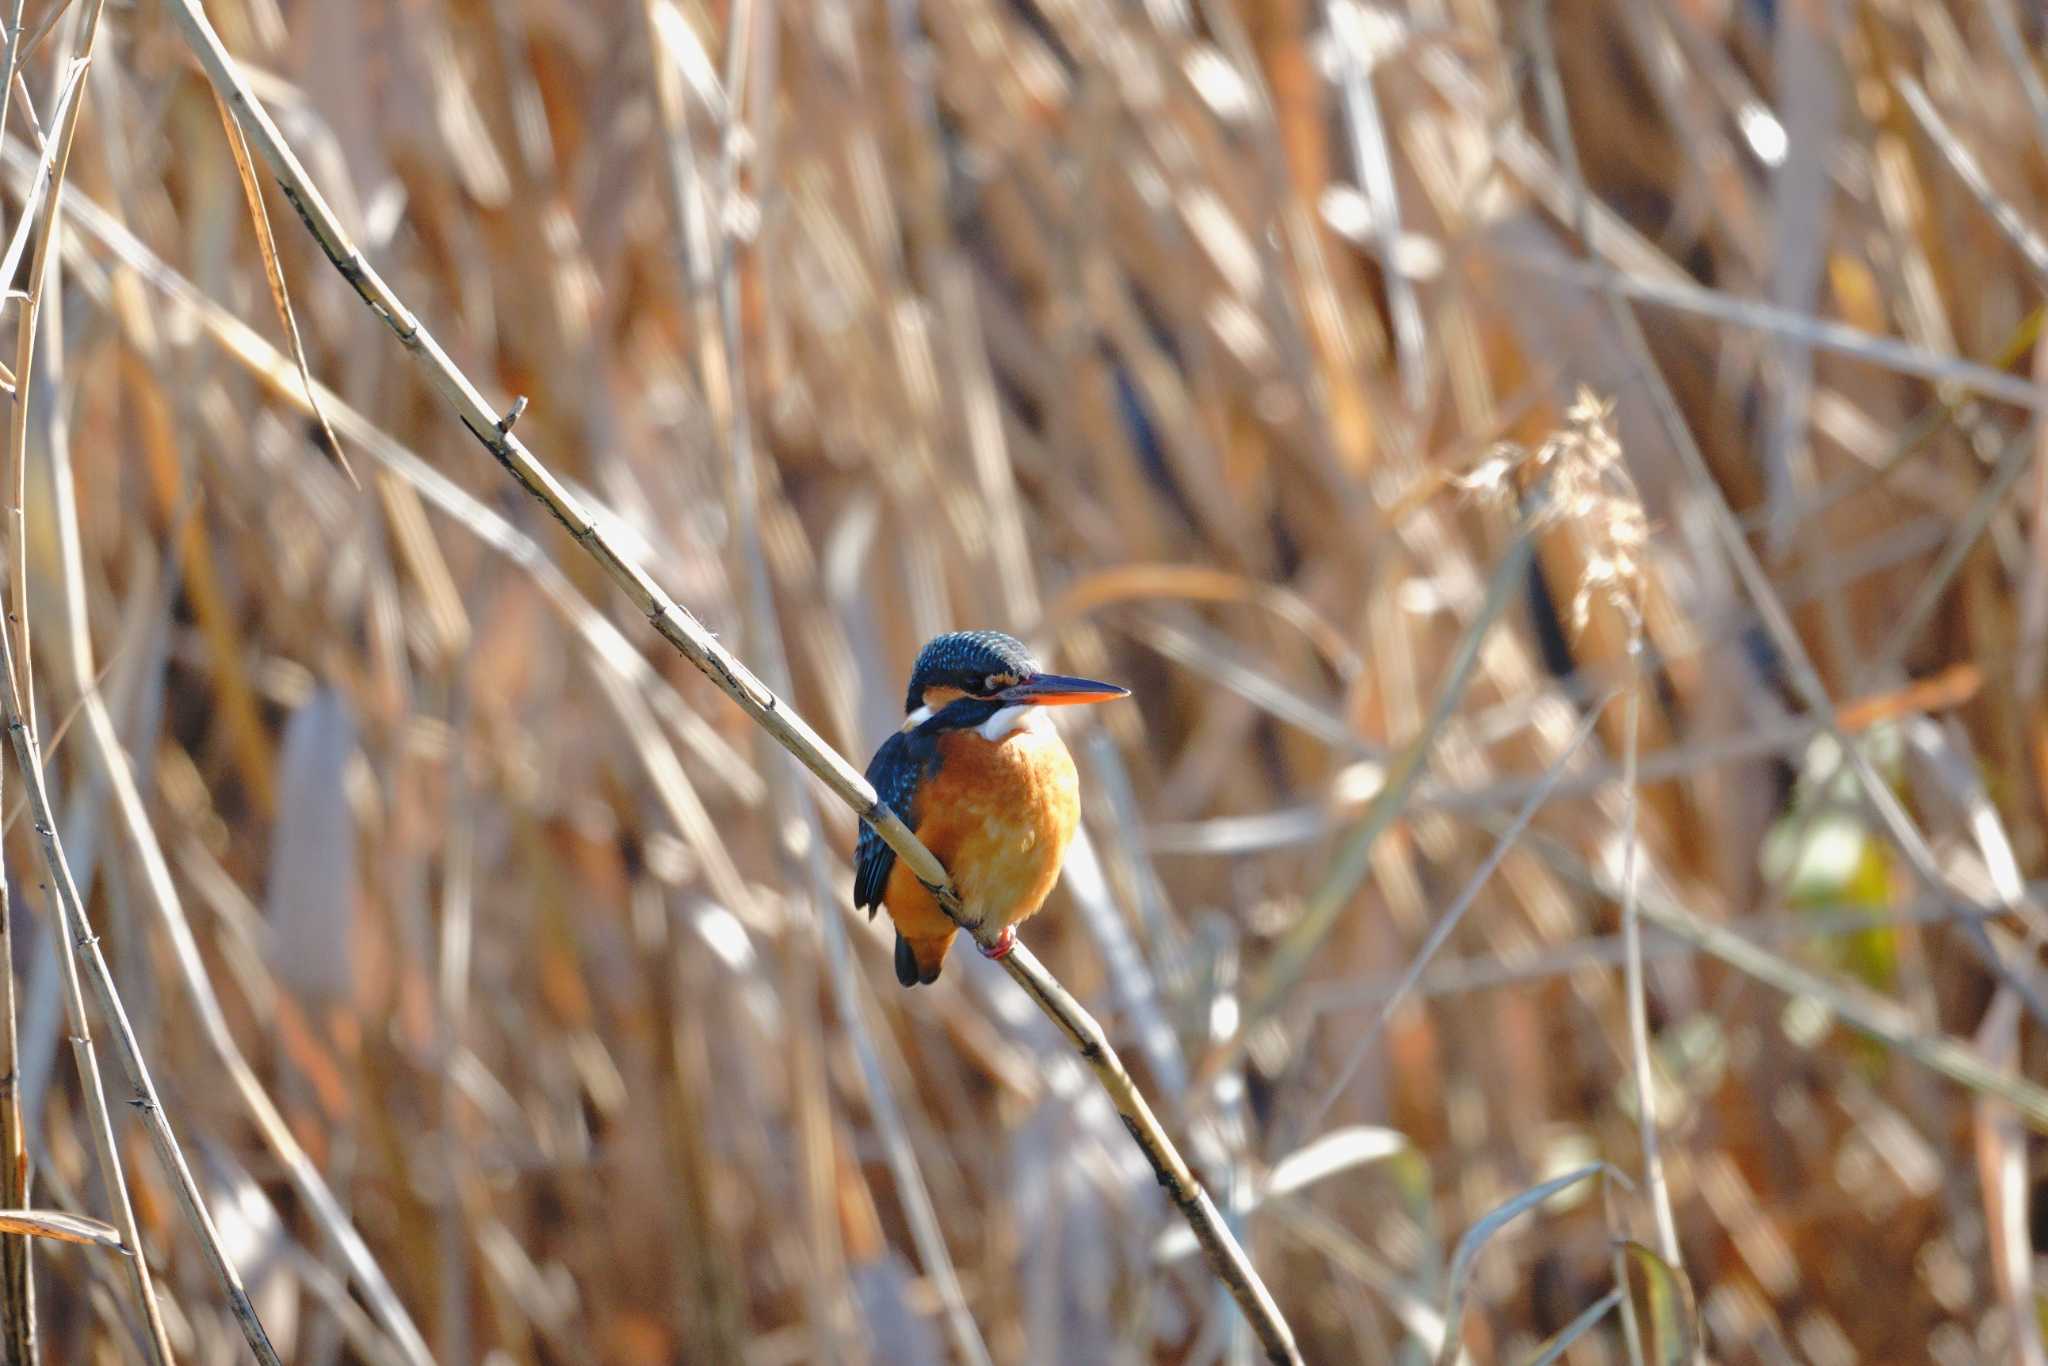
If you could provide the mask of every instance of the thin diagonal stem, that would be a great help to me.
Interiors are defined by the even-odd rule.
[[[179,1204],[226,1295],[228,1305],[258,1362],[273,1363],[279,1360],[219,1234],[163,1108],[111,977],[95,939],[84,961],[98,1007],[114,1034],[117,1057],[133,1093],[130,1102],[142,1116],[160,1162],[170,1178]],[[58,549],[59,589],[68,623],[54,638],[63,646],[54,653],[68,674],[84,716],[87,758],[98,758],[113,741],[114,727],[93,661],[83,584],[84,572],[78,524],[76,489],[69,442],[60,430],[48,440],[54,533]],[[77,925],[85,926],[83,902],[67,865],[51,874]],[[46,803],[39,772],[28,776],[28,796],[32,813]],[[55,824],[46,810],[36,818],[43,825]],[[52,836],[54,856],[61,861],[64,855]]]
[[[19,1061],[9,893],[4,869],[0,869],[0,1200],[16,1209],[29,1205],[26,1149],[19,1098]],[[8,1366],[33,1366],[37,1359],[32,1271],[35,1244],[28,1236],[0,1237],[0,1349]],[[4,45],[0,45],[0,139],[4,139],[22,33],[25,0],[12,0],[4,30]],[[35,201],[24,203],[18,231],[25,229],[35,216]],[[4,809],[4,778],[0,778],[0,809]],[[0,289],[8,283],[0,276]]]
[[[23,509],[33,359],[45,287],[54,274],[53,248],[58,234],[61,186],[77,124],[85,70],[91,59],[104,0],[96,0],[84,14],[80,58],[70,67],[62,108],[50,136],[50,191],[33,211],[31,264],[18,322],[14,371],[16,389],[8,426],[7,451],[10,474],[8,618],[0,627],[0,683],[13,747],[22,774],[51,892],[62,924],[57,953],[63,983],[63,1003],[95,1153],[113,1223],[130,1253],[125,1262],[141,1319],[141,1343],[150,1361],[172,1361],[166,1330],[133,1211],[108,1108],[80,980],[79,960],[97,953],[62,856],[42,777],[35,731],[27,604],[26,531]],[[18,34],[11,42],[5,75],[11,87]]]
[[[1377,840],[1403,815],[1437,742],[1451,718],[1478,663],[1481,648],[1492,627],[1524,585],[1533,553],[1532,516],[1548,494],[1540,483],[1525,496],[1529,509],[1518,523],[1515,538],[1490,577],[1483,600],[1466,627],[1420,731],[1391,762],[1364,815],[1334,857],[1330,869],[1271,958],[1255,990],[1244,1023],[1230,1044],[1206,1064],[1210,1072],[1246,1042],[1251,1026],[1271,1015],[1285,1000],[1371,870]]]
[[[15,995],[12,913],[4,868],[0,868],[0,1199],[10,1208],[27,1208],[29,1201],[27,1158],[20,1103],[18,1034]],[[32,1366],[37,1361],[32,1271],[33,1241],[29,1236],[0,1236],[0,1349],[8,1366]],[[5,809],[4,778],[0,778],[0,809]]]
[[[1627,619],[1629,673],[1625,703],[1623,745],[1623,792],[1624,812],[1621,905],[1624,946],[1624,982],[1629,1029],[1632,1072],[1645,1176],[1663,1257],[1674,1268],[1682,1266],[1657,1129],[1642,953],[1638,874],[1639,741],[1641,696],[1648,682],[1643,675],[1643,622],[1639,605],[1632,601],[1620,605]],[[1575,212],[1583,241],[1590,202],[1565,125],[1564,97],[1548,22],[1547,3],[1541,0],[1532,10],[1531,39],[1536,51],[1536,73],[1545,117],[1563,148],[1561,159],[1573,178]],[[1624,1318],[1635,1353],[1632,1306],[1625,1298]],[[1625,1260],[1616,1252],[1620,1284],[1627,1285]],[[1609,307],[1618,315],[1625,313],[1614,295],[1608,295]],[[1638,352],[1646,369],[1650,363],[1646,352]]]
[[[155,910],[206,1043],[314,1221],[333,1243],[381,1327],[390,1335],[401,1358],[415,1366],[432,1362],[424,1341],[326,1181],[299,1143],[235,1042],[220,1003],[210,984],[197,942],[180,903],[130,765],[100,694],[88,689],[83,698],[86,750],[106,777],[116,813],[138,859],[141,884]],[[219,1245],[167,1123],[152,1122],[152,1138],[176,1177],[181,1198],[228,1289],[230,1305],[240,1318],[246,1295]],[[241,1323],[260,1361],[276,1362],[267,1342],[258,1346],[256,1335],[263,1331],[251,1312]],[[138,1050],[131,1059],[139,1074],[138,1091],[149,1082]],[[161,1117],[151,1086],[145,1112]],[[105,988],[110,998],[114,986],[108,977]]]
[[[1373,1048],[1393,1013],[1398,1009],[1538,810],[1548,798],[1592,730],[1605,706],[1605,700],[1589,709],[1575,733],[1522,804],[1449,908],[1445,910],[1382,1004],[1372,1023],[1356,1042],[1337,1074],[1297,1127],[1303,1133],[1313,1135]]]
[[[1640,622],[1632,617],[1628,650],[1634,676],[1625,696],[1623,731],[1623,851],[1621,877],[1621,912],[1625,959],[1625,982],[1633,1078],[1646,1185],[1658,1231],[1660,1255],[1673,1267],[1681,1266],[1675,1223],[1659,1143],[1649,1037],[1638,890],[1639,862],[1639,786],[1638,763],[1641,695],[1647,684],[1640,669],[1643,651]]]
[[[17,663],[10,634],[0,630],[0,669],[7,677],[0,693],[4,698],[11,743],[24,781],[27,804],[44,863],[46,882],[61,924],[56,947],[63,978],[63,1001],[72,1049],[88,1113],[87,1118],[112,1222],[129,1254],[124,1261],[142,1320],[142,1344],[150,1361],[169,1364],[173,1359],[125,1179],[95,1049],[79,971],[81,960],[101,964],[94,985],[102,982],[105,968],[64,858],[41,774],[41,756],[35,736],[24,715],[25,680],[16,671]]]

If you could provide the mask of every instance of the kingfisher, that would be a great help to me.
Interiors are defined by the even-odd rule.
[[[1126,688],[1096,680],[1046,673],[1022,642],[998,631],[968,631],[939,635],[923,646],[910,675],[902,727],[882,744],[865,770],[869,783],[947,869],[973,930],[993,923],[1001,931],[984,955],[999,961],[1015,947],[1015,927],[1039,909],[1055,883],[1079,817],[1078,779],[1073,761],[1046,713],[1047,707],[1108,701],[1130,695]],[[870,827],[862,824],[855,853],[855,902],[872,916],[886,907],[897,932],[893,967],[904,987],[936,982],[957,927],[918,877]]]

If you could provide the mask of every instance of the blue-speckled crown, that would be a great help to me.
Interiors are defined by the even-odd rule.
[[[991,674],[1012,681],[1041,672],[1039,664],[1020,640],[997,631],[965,631],[936,636],[922,648],[912,671],[907,692],[906,714],[922,706],[925,690],[941,686],[953,686],[971,695],[986,695],[993,690],[985,685]]]

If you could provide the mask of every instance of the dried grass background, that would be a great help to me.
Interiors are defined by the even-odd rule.
[[[914,649],[940,629],[997,625],[1137,694],[1074,730],[1087,832],[1030,943],[1102,1020],[1248,1245],[1311,1362],[1430,1360],[1443,1348],[1453,1246],[1503,1201],[1595,1160],[1637,1184],[1576,1182],[1487,1241],[1453,1331],[1476,1361],[1525,1361],[1614,1286],[1616,1237],[1659,1245],[1637,1108],[1650,1095],[1677,1245],[1710,1360],[2048,1361],[2048,1148],[2011,1105],[1920,1067],[1914,1041],[1953,1040],[2024,1083],[2048,1080],[2042,819],[2048,794],[2048,478],[2036,464],[2048,163],[2043,17],[2015,0],[1407,0],[521,0],[212,0],[211,18],[366,254],[562,475],[603,506],[618,541],[763,676],[785,650],[793,704],[858,764],[896,723]],[[441,1362],[943,1362],[971,1350],[945,1322],[949,1286],[996,1362],[1237,1361],[1251,1344],[1085,1070],[999,971],[958,952],[936,991],[896,988],[885,935],[849,909],[850,816],[791,810],[782,756],[653,633],[460,428],[263,180],[306,357],[362,492],[326,461],[279,323],[222,116],[162,5],[110,7],[88,76],[30,388],[21,544],[40,727],[61,835],[146,1058],[255,1303],[286,1361],[406,1360],[334,1239],[344,1215]],[[61,1010],[49,901],[13,773],[6,791],[21,1104],[37,1207],[106,1217]],[[234,1361],[246,1351],[140,1126],[116,1113],[145,1246],[181,1359]],[[37,1325],[44,1361],[127,1360],[136,1350],[118,1252],[36,1241]],[[211,1048],[163,909],[174,895],[229,1030],[340,1205],[318,1210]],[[1496,448],[1603,430],[1578,390],[1612,399],[1618,466],[1520,537],[1512,490],[1546,492]],[[5,153],[12,230],[83,12],[38,0]],[[1568,1349],[1582,1363],[1646,1354],[1676,1273],[1639,1258],[1631,1325],[1610,1313]],[[1632,1068],[1621,887],[1632,827],[1645,914],[1643,1090]],[[136,772],[148,833],[121,814],[83,706],[93,689]],[[1920,858],[1845,775],[1836,720],[1910,818]],[[1705,955],[1655,926],[1686,911],[1756,949]],[[1760,599],[1714,532],[1725,498],[1769,580]],[[1384,1023],[1397,983],[1454,904],[1463,916]],[[1875,1000],[1894,1038],[1849,1031],[1841,1004]],[[1799,685],[1802,651],[1839,711],[1828,718]],[[1532,792],[1531,828],[1475,880]],[[1638,737],[1639,805],[1620,779]]]

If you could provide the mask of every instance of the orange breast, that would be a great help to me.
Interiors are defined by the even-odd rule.
[[[1038,910],[1056,882],[1065,853],[1079,819],[1078,779],[1070,755],[1050,726],[1024,728],[995,743],[970,730],[941,737],[941,765],[920,799],[917,833],[950,872],[969,915],[994,928],[1015,925]],[[883,899],[900,932],[912,939],[943,937],[953,925],[904,864],[896,865]]]

